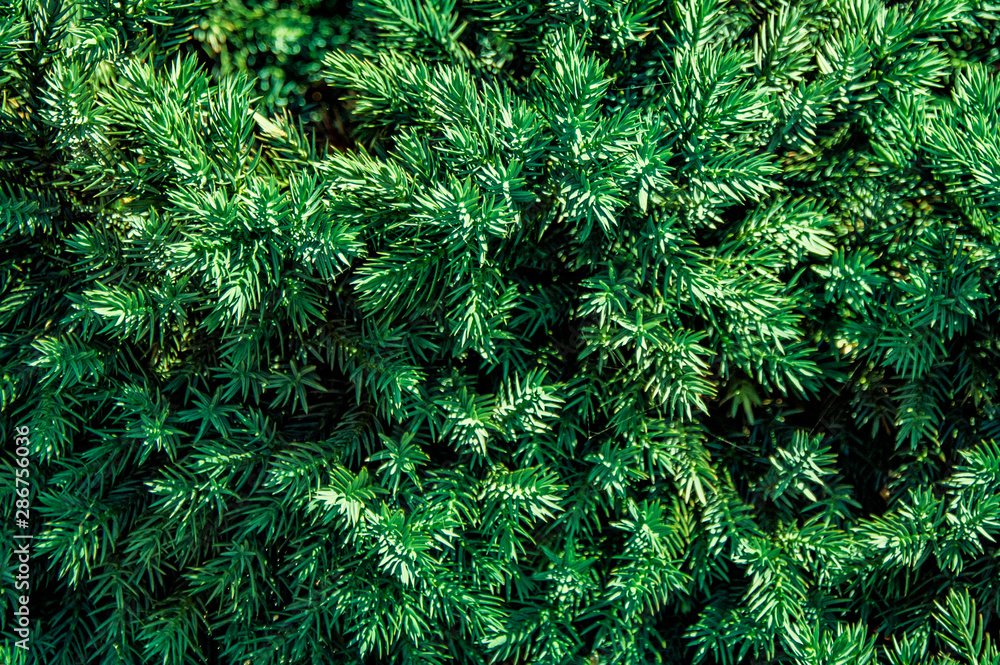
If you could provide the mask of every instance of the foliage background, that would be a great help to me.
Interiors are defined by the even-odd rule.
[[[998,257],[998,9],[988,3],[810,0],[788,5],[734,1],[527,2],[378,0],[354,5],[18,0],[0,5],[0,293],[0,396],[5,433],[24,423],[32,427],[34,663],[68,663],[997,663],[1000,511]]]
[[[336,91],[328,90],[321,78],[322,57],[330,50],[366,37],[365,20],[352,14],[350,3],[308,2],[250,2],[245,4],[240,0],[211,3],[200,18],[191,36],[202,46],[201,55],[206,66],[217,79],[241,72],[255,83],[255,92],[260,98],[258,104],[269,116],[285,110],[312,123],[322,125],[324,134],[345,138]]]

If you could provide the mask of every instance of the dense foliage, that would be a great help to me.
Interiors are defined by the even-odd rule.
[[[187,0],[11,0],[0,6],[0,357],[3,430],[30,425],[34,488],[33,661],[50,665],[133,663],[719,663],[998,664],[1000,504],[1000,82],[995,71],[998,6],[942,0],[887,5],[878,0],[720,1],[367,0],[354,6],[358,39],[325,54],[321,71],[331,89],[344,90],[354,148],[321,150],[299,120],[273,114],[241,72],[199,67],[197,33],[219,7]],[[15,472],[6,446],[4,484]]]
[[[290,111],[315,123],[324,122],[338,132],[339,108],[330,106],[331,92],[324,89],[321,78],[322,58],[330,49],[342,46],[350,40],[362,38],[365,22],[354,17],[343,3],[319,3],[314,0],[295,0],[290,2],[225,0],[213,3],[206,8],[193,33],[196,40],[202,43],[201,55],[210,61],[212,75],[222,79],[238,72],[247,76],[254,84],[261,108],[270,112]]]

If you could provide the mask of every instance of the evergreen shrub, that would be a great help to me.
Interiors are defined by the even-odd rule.
[[[367,0],[354,6],[358,39],[322,55],[322,77],[350,111],[351,147],[319,146],[300,118],[272,112],[245,73],[199,67],[196,34],[212,6],[181,0],[8,0],[0,6],[0,403],[5,434],[2,507],[15,514],[13,428],[30,427],[32,662],[48,665],[447,663],[995,665],[999,663],[1000,405],[1000,86],[995,69],[998,7],[983,1],[800,0],[789,4],[740,0]],[[5,545],[2,632],[13,644],[16,556]],[[5,520],[4,543],[20,530]]]
[[[288,2],[248,0],[224,0],[210,4],[199,19],[192,36],[202,45],[200,54],[215,78],[224,78],[236,73],[244,74],[253,82],[260,109],[269,114],[280,113],[286,110],[312,123],[324,123],[327,134],[344,133],[338,107],[330,105],[334,91],[326,89],[321,80],[322,57],[330,50],[362,37],[365,22],[353,19],[348,3],[299,0]]]

